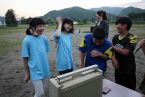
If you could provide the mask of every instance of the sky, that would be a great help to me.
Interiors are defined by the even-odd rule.
[[[92,8],[105,7],[107,6],[108,7],[118,6],[131,3],[136,2],[143,1],[141,0],[0,0],[0,16],[5,16],[6,11],[9,9],[13,9],[15,12],[17,18],[19,18],[23,16],[27,18],[28,17],[42,16],[43,15],[52,10],[58,10],[70,7],[77,6],[82,7],[88,9]]]

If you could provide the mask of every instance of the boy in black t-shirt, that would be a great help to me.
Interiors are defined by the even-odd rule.
[[[116,27],[118,31],[118,34],[114,36],[112,41],[113,43],[112,49],[114,52],[114,56],[112,58],[112,63],[115,68],[115,79],[116,83],[117,83],[131,89],[135,90],[136,86],[136,76],[135,74],[136,70],[135,57],[133,53],[134,50],[136,46],[137,41],[137,37],[134,35],[130,33],[129,32],[130,29],[132,25],[132,21],[127,17],[120,17],[116,22]]]

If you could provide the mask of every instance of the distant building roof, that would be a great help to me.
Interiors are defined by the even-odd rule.
[[[5,17],[0,16],[0,20],[5,20]]]

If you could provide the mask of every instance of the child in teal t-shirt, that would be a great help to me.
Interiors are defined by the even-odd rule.
[[[60,17],[58,17],[57,20],[58,24],[58,28],[56,29],[56,33],[54,35],[54,40],[57,44],[56,62],[56,66],[58,71],[60,75],[66,73],[73,71],[74,64],[73,63],[72,47],[72,34],[74,30],[73,25],[73,21],[69,19],[63,19]]]
[[[25,71],[25,81],[28,82],[29,82],[30,79],[33,85],[35,90],[35,93],[34,97],[40,97],[45,96],[44,90],[46,86],[45,84],[44,86],[44,80],[46,80],[51,75],[49,67],[48,57],[48,53],[50,50],[50,48],[48,40],[43,34],[42,36],[44,29],[44,23],[42,19],[38,18],[33,18],[30,23],[30,27],[27,29],[26,34],[27,34],[24,39],[22,45],[22,54],[23,60]]]

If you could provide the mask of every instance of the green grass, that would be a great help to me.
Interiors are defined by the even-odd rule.
[[[25,34],[25,30],[27,29],[28,25],[20,25],[17,27],[0,27],[0,53],[8,53],[6,52],[10,51],[15,48],[21,46],[21,44],[23,37]],[[138,36],[140,37],[138,38],[145,38],[145,24],[134,24],[131,29],[131,33],[132,32]],[[76,30],[80,29],[81,32],[85,32],[90,30],[90,26],[93,26],[91,25],[76,25],[74,26]],[[56,26],[50,26],[46,25],[45,28],[45,32],[48,33],[55,30],[56,28]],[[110,34],[116,32],[117,32],[115,26],[115,24],[109,24],[110,30]]]
[[[139,39],[141,38],[145,38],[145,24],[133,24],[132,29],[131,27],[131,32],[132,32],[136,35],[137,35]]]
[[[19,37],[23,32],[24,34],[24,32],[26,28],[27,27],[1,27],[0,30],[0,53],[8,53],[16,48],[16,47],[21,46],[21,43],[22,39],[16,37]]]
[[[0,53],[8,53],[14,50],[16,46],[17,47],[20,47],[21,46],[21,42],[23,41],[19,40],[11,41],[5,40],[0,40]]]
[[[27,25],[21,25],[17,27],[0,27],[0,53],[10,53],[8,52],[15,50],[13,49],[17,49],[17,47],[21,47],[22,40],[25,35],[25,32],[28,27]],[[54,30],[55,28],[55,26],[45,26],[45,30],[46,32],[50,32]]]

